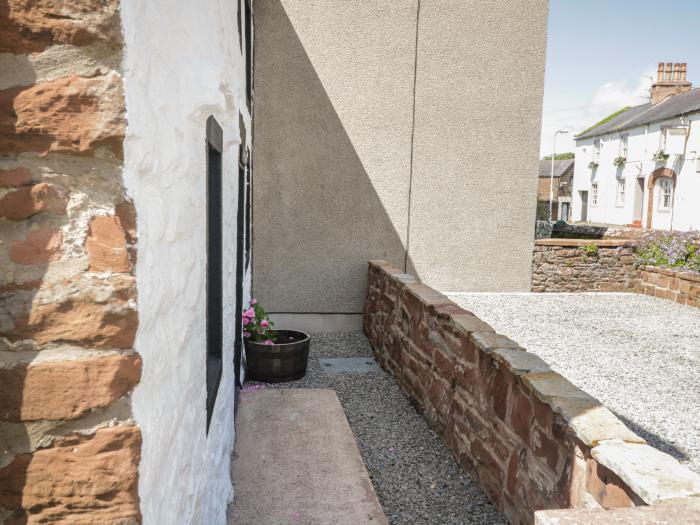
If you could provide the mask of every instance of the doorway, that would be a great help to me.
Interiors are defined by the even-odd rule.
[[[588,215],[587,217],[588,210],[588,191],[579,191],[580,196],[581,200],[581,213],[580,222],[588,222]]]
[[[570,203],[568,202],[562,202],[561,204],[561,208],[559,216],[559,220],[563,220],[564,221],[569,222],[570,218]]]
[[[637,178],[637,183],[635,187],[634,206],[634,213],[633,220],[635,224],[641,225],[643,210],[644,186],[644,178]]]

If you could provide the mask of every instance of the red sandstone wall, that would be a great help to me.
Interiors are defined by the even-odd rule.
[[[541,239],[535,241],[532,271],[532,292],[598,292],[631,291],[636,282],[636,270],[632,244],[626,239],[615,240]]]
[[[688,272],[649,266],[644,266],[639,269],[638,276],[639,282],[637,286],[637,290],[645,294],[673,301],[690,306],[700,307],[700,275]]]
[[[10,0],[0,3],[0,247],[0,515],[4,523],[132,523],[140,521],[137,480],[141,443],[140,431],[131,419],[129,393],[140,380],[141,360],[132,350],[138,321],[134,272],[136,232],[135,212],[120,183],[125,120],[122,80],[118,70],[122,52],[117,0]]]
[[[459,463],[480,485],[491,501],[503,511],[512,523],[533,523],[533,512],[542,509],[595,507],[616,508],[643,505],[669,496],[651,496],[636,484],[635,466],[648,460],[652,477],[676,467],[675,460],[650,448],[596,400],[570,383],[536,356],[527,352],[469,312],[460,308],[444,296],[382,260],[369,264],[368,293],[364,310],[364,328],[380,364],[395,377],[402,390],[440,435]],[[606,458],[621,449],[629,458],[617,463]],[[688,473],[692,487],[687,492],[700,490],[700,479]],[[657,468],[652,467],[654,460],[665,464]],[[677,480],[681,474],[674,473],[667,476]]]

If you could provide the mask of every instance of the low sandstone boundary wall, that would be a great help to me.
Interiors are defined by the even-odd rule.
[[[636,283],[637,271],[633,251],[634,241],[627,239],[582,240],[577,239],[543,239],[535,241],[532,272],[532,292],[599,292],[632,291]]]
[[[688,272],[649,266],[644,266],[639,269],[636,291],[649,295],[677,302],[678,303],[696,307],[700,307],[700,275]]]
[[[439,434],[458,462],[480,485],[488,497],[514,523],[533,523],[535,511],[542,509],[587,508],[611,509],[650,505],[700,494],[700,477],[683,467],[673,458],[650,447],[598,401],[572,384],[541,360],[444,296],[384,261],[374,261],[369,263],[368,292],[364,310],[364,328],[379,363],[394,376],[405,394]]]

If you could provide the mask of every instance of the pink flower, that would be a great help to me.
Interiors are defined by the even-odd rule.
[[[246,331],[243,332],[243,337],[246,338],[252,337],[251,336],[252,334],[250,332]]]
[[[260,322],[260,326],[264,328],[267,328],[269,325],[269,321],[265,319],[264,319]]]
[[[255,317],[255,311],[253,308],[249,308],[249,309],[245,311],[243,315],[246,317],[253,318]]]
[[[251,320],[247,317],[243,317],[242,321],[244,326],[248,325],[249,324]]]
[[[268,339],[263,342],[264,345],[272,345],[274,344],[272,340]]]
[[[257,300],[254,298],[252,298],[250,302],[251,305],[253,305],[257,304]]]

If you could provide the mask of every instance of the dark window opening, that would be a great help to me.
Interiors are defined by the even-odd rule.
[[[244,265],[245,219],[246,171],[246,165],[244,155],[245,150],[242,144],[239,153],[238,193],[237,212],[236,275],[236,305],[235,310],[236,314],[234,348],[234,365],[235,385],[238,389],[241,385],[242,339],[243,326],[242,323],[243,301],[243,287]],[[241,126],[241,136],[243,141],[245,135],[245,128]]]
[[[223,143],[222,129],[211,115],[206,122],[206,195],[207,218],[206,223],[207,247],[206,291],[206,375],[207,397],[206,403],[208,431],[222,374],[223,320],[223,229],[222,157]]]
[[[250,152],[247,150],[247,156],[248,162],[245,171],[245,186],[246,190],[245,205],[245,269],[247,270],[250,264],[251,250],[251,244],[252,240],[251,233],[251,222],[252,202],[251,197],[252,193],[251,174]]]
[[[242,47],[242,29],[241,10],[241,6],[240,4],[241,0],[237,0],[237,24],[239,40],[239,47],[243,48]]]
[[[245,43],[246,49],[245,53],[246,67],[246,82],[247,104],[250,111],[253,95],[253,73],[252,69],[253,67],[252,60],[253,56],[252,41],[253,18],[250,0],[245,0]]]

